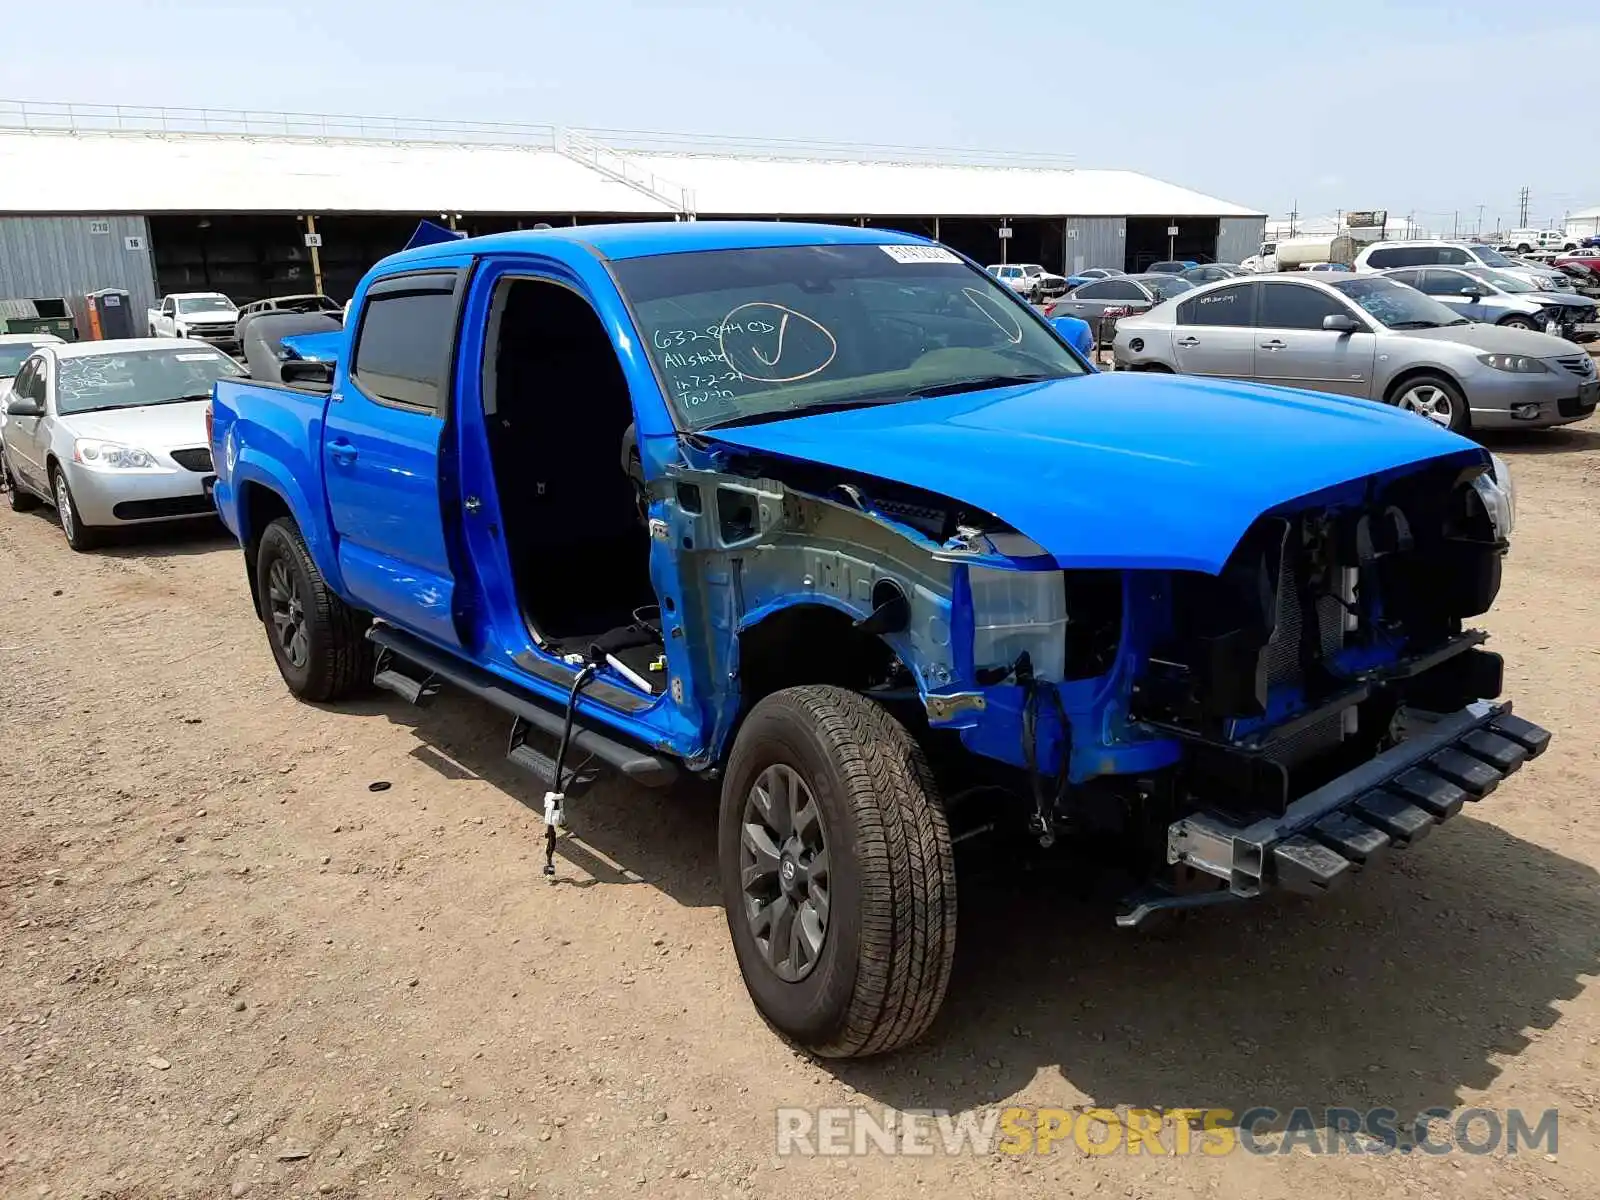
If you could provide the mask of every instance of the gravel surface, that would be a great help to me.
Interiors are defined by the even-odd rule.
[[[817,1064],[785,1047],[757,1018],[738,979],[714,885],[714,806],[695,787],[658,795],[609,784],[573,806],[557,883],[542,880],[538,787],[504,762],[505,720],[458,695],[415,710],[391,696],[320,709],[288,697],[249,606],[239,552],[213,531],[157,530],[88,557],[69,552],[50,514],[0,514],[0,1196],[859,1196],[1350,1197],[1592,1197],[1597,1195],[1600,926],[1597,717],[1600,700],[1600,431],[1577,428],[1495,443],[1517,471],[1521,521],[1498,608],[1488,621],[1520,711],[1557,732],[1551,752],[1434,836],[1327,902],[1255,905],[1202,918],[1161,941],[1118,933],[1101,906],[1065,897],[1059,879],[964,879],[961,939],[949,1002],[925,1044],[881,1062]],[[840,1104],[986,1111],[1002,1105],[1180,1107],[1560,1107],[1559,1154],[1162,1157],[1084,1154],[1069,1142],[1049,1156],[778,1158],[774,1109]]]

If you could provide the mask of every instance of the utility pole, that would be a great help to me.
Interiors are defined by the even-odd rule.
[[[1452,240],[1459,240],[1459,210],[1456,210],[1453,215]]]
[[[1478,216],[1476,228],[1477,235],[1481,238],[1483,230],[1483,216],[1486,205],[1480,204],[1478,207]]]
[[[1296,198],[1293,202],[1294,206],[1289,213],[1289,237],[1292,238],[1296,236],[1296,222],[1298,215],[1298,202]]]
[[[1519,192],[1519,228],[1527,228],[1530,194],[1529,186],[1524,186]]]

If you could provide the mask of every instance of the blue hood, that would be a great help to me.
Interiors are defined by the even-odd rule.
[[[347,336],[347,330],[340,329],[321,332],[288,335],[280,339],[281,345],[298,359],[316,362],[336,362],[343,349]]]
[[[705,435],[725,444],[906,483],[992,513],[1040,545],[1063,567],[1220,571],[1239,539],[1261,513],[1333,486],[1432,459],[1461,454],[1465,462],[1485,459],[1481,448],[1412,414],[1374,403],[1267,386],[1144,373],[1113,373],[712,430]]]

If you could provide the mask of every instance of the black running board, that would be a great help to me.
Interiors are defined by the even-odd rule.
[[[548,703],[476,667],[466,663],[393,626],[378,622],[368,628],[367,638],[397,659],[422,669],[433,680],[446,682],[508,713],[529,728],[559,740],[565,717]],[[678,777],[676,762],[620,741],[585,721],[581,714],[575,715],[569,753],[575,761],[589,756],[646,787],[666,787]],[[528,754],[511,754],[512,761],[538,774],[554,764],[517,741],[511,749],[527,749]],[[383,681],[378,684],[405,696],[411,689],[392,686],[393,681]],[[422,689],[423,683],[405,675],[405,681]]]

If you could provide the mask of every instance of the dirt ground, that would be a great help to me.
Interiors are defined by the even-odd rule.
[[[1328,901],[1234,908],[1158,941],[1119,933],[1104,910],[1030,880],[965,879],[957,972],[942,1016],[925,1044],[881,1062],[818,1064],[789,1050],[756,1017],[739,981],[714,886],[714,811],[706,796],[605,787],[575,807],[556,885],[542,880],[538,788],[504,761],[505,720],[457,695],[416,710],[391,697],[320,709],[289,698],[249,607],[239,552],[213,532],[161,532],[92,556],[72,555],[50,515],[0,513],[0,1187],[3,1196],[782,1196],[790,1194],[1156,1197],[1591,1197],[1600,1193],[1600,926],[1597,717],[1600,706],[1600,422],[1494,444],[1517,472],[1521,520],[1492,629],[1518,710],[1556,731],[1553,750],[1434,836]],[[1560,1108],[1558,1154],[1087,1156],[1069,1143],[1050,1156],[778,1158],[774,1109],[844,1104],[988,1110],[1000,1105],[1182,1107]]]

